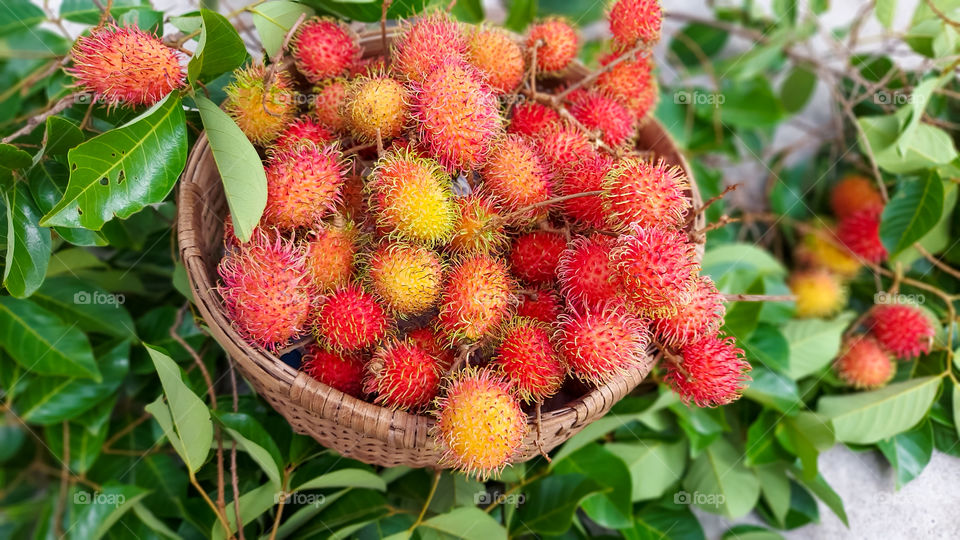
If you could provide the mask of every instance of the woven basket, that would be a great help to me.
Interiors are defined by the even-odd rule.
[[[345,456],[371,464],[387,466],[439,467],[440,450],[429,435],[435,422],[432,417],[388,409],[348,396],[292,368],[270,352],[247,343],[232,326],[217,290],[217,265],[223,253],[223,222],[228,210],[220,177],[206,137],[201,135],[190,155],[180,183],[177,224],[180,255],[185,266],[197,309],[214,337],[231,357],[254,389],[287,419],[296,432],[308,435]],[[541,446],[546,451],[551,450],[606,413],[645,378],[653,365],[655,356],[651,354],[643,365],[605,386],[584,389],[580,396],[555,405],[556,399],[545,405],[541,419]],[[661,157],[669,163],[681,166],[692,179],[690,168],[667,133],[657,121],[650,119],[640,129],[637,148]],[[535,421],[530,417],[530,431],[517,461],[525,461],[540,453],[536,439]],[[382,54],[383,46],[378,32],[360,36],[366,57]],[[589,73],[583,65],[570,68],[568,80],[575,81]],[[702,203],[693,181],[690,196],[695,208]],[[702,214],[691,227],[703,227]]]

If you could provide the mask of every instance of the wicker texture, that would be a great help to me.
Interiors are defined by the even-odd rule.
[[[206,136],[201,136],[190,154],[179,188],[177,229],[180,255],[185,266],[197,309],[215,338],[233,359],[242,373],[258,393],[289,421],[296,432],[308,435],[345,456],[368,463],[386,466],[438,467],[441,453],[429,434],[435,422],[432,417],[387,409],[346,395],[317,381],[305,373],[296,371],[272,354],[245,341],[232,326],[217,289],[217,265],[223,253],[223,222],[227,214],[227,206],[220,178]],[[612,406],[636,387],[648,375],[655,358],[650,355],[644,365],[608,384],[588,391],[580,397],[541,414],[541,442],[544,450],[551,450],[609,411]],[[670,163],[680,165],[691,179],[690,168],[662,126],[651,118],[640,128],[638,150],[649,151]],[[535,423],[531,416],[529,432],[518,461],[524,461],[538,454]],[[382,53],[379,33],[362,36],[367,57]],[[569,75],[570,81],[585,76],[587,72],[582,66],[575,66]],[[696,208],[702,202],[693,181],[690,196]],[[702,214],[691,227],[703,227]]]

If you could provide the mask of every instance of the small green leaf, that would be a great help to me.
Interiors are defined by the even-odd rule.
[[[818,474],[815,480],[811,481],[806,480],[800,472],[795,468],[793,468],[794,475],[798,482],[799,482],[812,492],[831,509],[838,518],[849,528],[849,524],[842,499],[826,481],[821,474]]]
[[[76,323],[67,324],[51,312],[28,300],[22,300],[9,297],[0,297],[0,344],[26,371],[42,375],[57,375],[92,379],[99,383],[102,379],[94,358],[90,343],[85,335],[76,327]]]
[[[91,492],[85,487],[75,489],[73,494],[67,498],[71,503],[70,521],[72,525],[70,531],[71,537],[93,540],[98,540],[104,537],[123,515],[134,507],[149,491],[135,486],[109,483],[102,486],[101,491]]]
[[[692,463],[683,482],[685,492],[681,502],[694,504],[706,511],[723,515],[731,519],[735,519],[744,516],[755,506],[760,494],[760,485],[754,473],[743,465],[740,452],[726,439],[720,438],[704,450]]]
[[[245,524],[249,523],[277,504],[281,495],[280,486],[271,482],[269,482],[254,489],[247,491],[240,496],[239,503],[241,521]],[[236,533],[236,512],[235,508],[236,502],[232,502],[227,505],[227,521],[230,526],[230,534]],[[209,537],[216,540],[224,539],[226,536],[218,519],[214,521]]]
[[[819,371],[829,364],[836,356],[839,351],[842,333],[854,318],[853,312],[844,312],[830,320],[815,319],[797,320],[791,320],[782,327],[782,332],[789,345],[789,367],[786,374],[796,380]]]
[[[821,397],[818,403],[818,412],[823,416],[831,419],[835,430],[837,440],[850,443],[869,444],[885,439],[916,425],[928,411],[936,395],[940,381],[940,377],[924,377],[893,384],[879,390],[843,395]]]
[[[253,23],[260,37],[265,51],[270,58],[275,58],[279,52],[286,35],[302,14],[309,18],[314,14],[314,10],[301,4],[282,0],[276,0],[260,4],[251,10]]]
[[[743,394],[748,398],[786,413],[791,413],[799,410],[802,406],[797,385],[795,381],[784,375],[761,366],[755,366],[751,372],[752,380]]]
[[[885,207],[883,211],[879,233],[881,239],[891,256],[896,256],[919,240],[933,228],[940,219],[943,209],[944,190],[943,182],[935,172],[931,172],[920,179],[906,180],[899,182],[897,192]]]
[[[741,524],[730,528],[722,535],[722,540],[783,540],[783,536],[774,531],[761,526],[749,524]]]
[[[28,172],[28,178],[30,189],[41,216],[52,210],[63,197],[69,178],[69,168],[63,163],[49,159],[42,159]],[[102,246],[107,244],[107,240],[100,232],[79,228],[54,227],[54,231],[61,237],[69,243],[80,246]]]
[[[68,319],[76,322],[81,329],[87,332],[94,332],[126,339],[135,339],[135,324],[123,304],[126,298],[122,295],[112,294],[96,285],[71,276],[58,276],[47,279],[32,298],[38,304],[52,311],[63,314]]]
[[[624,461],[598,444],[592,444],[582,448],[565,459],[556,463],[553,469],[556,474],[581,474],[598,482],[604,487],[603,492],[587,497],[581,504],[584,511],[592,520],[605,527],[615,529],[629,527],[632,519],[631,500],[631,474]]]
[[[467,540],[486,540],[507,539],[506,531],[500,523],[481,509],[474,507],[462,507],[426,520],[417,529],[431,529],[450,536]]]
[[[795,416],[785,416],[778,425],[776,431],[777,438],[784,448],[796,455],[801,460],[803,476],[809,480],[815,479],[818,473],[818,455],[833,446],[835,441],[834,431],[829,419],[823,418],[814,413],[804,411]]]
[[[32,158],[30,154],[8,143],[0,143],[0,167],[6,168],[12,170],[22,169],[31,166],[32,162]]]
[[[457,19],[465,22],[474,24],[482,22],[485,16],[483,5],[481,0],[463,0],[456,3],[451,13]]]
[[[861,116],[857,121],[864,134],[858,143],[874,154],[878,166],[882,169],[895,174],[909,173],[939,165],[947,164],[957,158],[958,154],[950,135],[940,128],[924,123],[918,124],[909,139],[897,144],[901,126],[901,120],[897,115]]]
[[[894,16],[896,11],[897,0],[877,0],[876,2],[874,11],[878,20],[885,28],[890,29],[892,25]]]
[[[64,19],[74,22],[91,25],[98,24],[102,15],[102,9],[97,3],[92,0],[64,0],[60,6],[60,16]],[[141,7],[140,0],[113,0],[110,4],[111,6],[110,13],[114,18],[118,17],[127,11]],[[102,3],[101,6],[106,6],[106,3]]]
[[[248,453],[253,460],[262,468],[271,481],[279,485],[281,482],[280,469],[283,465],[281,454],[279,449],[274,441],[262,426],[252,417],[243,413],[221,413],[216,415],[217,419],[225,426],[230,437],[236,441],[239,449]]]
[[[887,459],[896,472],[896,488],[900,488],[918,476],[930,461],[934,445],[934,439],[932,426],[929,420],[925,420],[914,428],[878,442],[877,446]]]
[[[722,91],[723,103],[717,103],[722,121],[726,124],[742,128],[759,128],[772,126],[784,118],[785,112],[783,105],[774,93],[766,77],[761,76],[733,86],[725,86]]]
[[[212,102],[202,96],[197,96],[197,103],[215,161],[220,172],[236,236],[242,241],[248,241],[253,230],[258,224],[266,204],[267,192],[267,184],[265,170],[256,150],[233,120]]]
[[[52,241],[49,229],[39,226],[40,212],[25,183],[17,182],[3,193],[7,211],[7,241],[3,279],[3,285],[10,294],[18,298],[29,297],[43,283],[50,257]]]
[[[197,47],[188,64],[188,78],[191,84],[199,80],[204,81],[210,81],[224,73],[232,71],[241,65],[247,56],[246,50],[243,42],[233,25],[223,16],[207,9],[201,9],[202,25]]]
[[[753,468],[760,483],[762,496],[778,525],[782,528],[790,509],[791,495],[790,480],[786,473],[785,468],[781,463]]]
[[[386,491],[386,484],[383,479],[371,472],[366,470],[353,468],[348,468],[330,472],[309,480],[297,486],[295,490],[300,491],[312,489],[316,489],[340,487],[346,487],[372,489],[382,491]]]
[[[107,437],[110,415],[116,403],[116,399],[114,395],[68,423],[69,439],[69,466],[72,472],[79,474],[85,474],[93,465],[99,456],[103,444]],[[64,458],[64,431],[61,424],[49,425],[45,428],[45,436],[52,454],[61,462]]]
[[[507,18],[504,24],[505,27],[515,32],[522,32],[536,18],[538,3],[536,0],[511,0]]]
[[[686,507],[648,505],[636,514],[634,526],[630,529],[626,529],[621,531],[626,540],[705,540],[704,532],[697,517]]]
[[[719,52],[728,41],[729,35],[727,31],[705,24],[694,23],[686,26],[670,41],[670,52],[676,55],[682,64],[689,67],[700,66],[701,62],[701,55],[710,58]]]
[[[672,486],[676,484],[681,478],[686,466],[688,450],[686,440],[682,439],[672,442],[651,439],[638,441],[634,443],[609,443],[604,446],[608,451],[618,456],[627,464],[632,480],[632,502],[659,498]]]
[[[187,140],[185,118],[179,94],[172,93],[139,116],[123,126],[93,138],[71,150],[68,154],[70,166],[70,179],[63,198],[40,222],[44,226],[82,227],[97,230],[114,217],[127,218],[147,205],[161,202],[170,193],[186,162]]]
[[[812,95],[818,81],[817,76],[814,72],[801,65],[797,65],[793,69],[781,84],[780,91],[780,97],[786,111],[790,113],[796,113],[803,109]]]

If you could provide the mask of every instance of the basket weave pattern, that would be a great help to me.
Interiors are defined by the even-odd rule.
[[[368,463],[386,466],[438,467],[441,452],[429,435],[435,422],[432,417],[384,408],[346,395],[317,381],[305,373],[296,371],[270,352],[247,343],[232,326],[217,289],[217,265],[223,253],[223,223],[228,211],[221,180],[206,137],[201,135],[190,155],[179,188],[177,229],[180,255],[185,266],[197,309],[214,337],[231,357],[252,387],[287,419],[296,432],[308,435],[345,456]],[[612,406],[636,387],[648,375],[655,358],[649,354],[645,363],[610,383],[596,388],[558,408],[543,411],[541,421],[541,445],[545,451],[551,450],[609,411]],[[640,129],[637,147],[684,169],[692,184],[690,196],[696,208],[701,202],[687,164],[662,126],[651,118]],[[517,462],[527,460],[540,453],[533,418]],[[367,56],[381,55],[382,48],[378,33],[361,37]],[[575,66],[568,77],[573,81],[587,74],[583,66]],[[695,229],[703,227],[702,213],[691,227]]]

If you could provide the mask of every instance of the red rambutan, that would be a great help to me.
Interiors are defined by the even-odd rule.
[[[510,256],[511,267],[514,273],[527,283],[538,284],[550,282],[556,279],[558,266],[567,244],[565,237],[559,233],[547,231],[535,231],[517,236],[513,241]]]
[[[477,254],[467,256],[455,264],[449,272],[441,300],[438,321],[438,329],[453,342],[462,340],[475,341],[489,333],[509,315],[515,283],[504,264],[497,259],[488,255]]]
[[[852,253],[866,261],[873,263],[879,263],[886,259],[888,253],[879,236],[880,220],[880,210],[873,208],[867,208],[844,217],[838,223],[836,233],[841,243],[849,249]]]
[[[437,395],[442,374],[438,360],[408,340],[402,341],[392,340],[377,349],[368,365],[368,373],[363,385],[367,394],[376,394],[375,402],[388,407],[415,411],[424,409]]]
[[[596,87],[601,91],[623,103],[637,120],[643,119],[655,107],[658,96],[658,87],[655,79],[652,74],[652,67],[650,59],[645,56],[640,56],[635,59],[622,60],[597,78]],[[618,59],[618,55],[611,54],[601,59],[601,64],[605,66]]]
[[[830,196],[830,206],[836,216],[842,218],[864,210],[881,211],[884,205],[882,196],[874,182],[860,175],[848,175],[832,188]]]
[[[181,57],[179,52],[163,44],[162,40],[152,33],[144,31],[136,26],[118,27],[112,23],[92,30],[89,36],[80,36],[71,52],[73,66],[65,70],[76,79],[79,88],[93,93],[93,99],[104,102],[110,107],[121,105],[132,106],[153,105],[174,90],[184,86],[185,74],[180,63]]]
[[[504,94],[511,91],[519,85],[524,73],[524,61],[522,52],[519,46],[507,33],[500,29],[488,27],[478,28],[470,35],[467,46],[467,60],[483,74],[487,82],[497,94]]]
[[[548,166],[540,156],[535,144],[529,140],[517,135],[505,135],[493,148],[481,172],[484,185],[490,193],[502,201],[505,208],[510,211],[517,211],[529,205],[543,202],[550,198],[553,181],[553,175]],[[531,211],[531,217],[546,214],[547,208],[539,208]]]
[[[931,321],[920,308],[907,304],[884,304],[874,306],[866,323],[870,333],[875,337],[880,344],[900,359],[910,359],[929,352],[935,331]]]
[[[636,133],[637,126],[634,114],[612,96],[593,90],[577,90],[569,96],[570,103],[569,108],[570,113],[587,129],[600,132],[605,143],[613,147],[630,144]]]
[[[743,357],[743,351],[737,347],[733,338],[729,337],[709,336],[687,345],[680,350],[682,360],[674,358],[665,362],[666,372],[663,379],[679,394],[682,401],[687,404],[693,402],[699,407],[713,407],[725,405],[737,400],[751,379],[749,373],[751,366]]]
[[[348,86],[347,80],[340,78],[326,80],[314,88],[314,97],[313,106],[314,114],[320,123],[335,131],[342,131],[346,129],[346,120],[341,112],[343,108]]]
[[[522,135],[536,137],[549,126],[561,124],[561,118],[558,112],[542,104],[532,101],[517,104],[513,107],[510,121],[507,132]]]
[[[219,290],[224,300],[225,307],[234,327],[248,342],[273,350],[299,335],[307,328],[314,304],[314,290],[306,272],[304,252],[296,246],[292,240],[286,240],[273,230],[269,232],[257,227],[248,243],[239,244],[219,262],[218,272],[224,284]]]
[[[288,149],[274,149],[270,154],[266,168],[267,184],[267,202],[261,223],[284,229],[313,226],[319,219],[332,210],[339,200],[340,192],[346,172],[338,145],[319,146],[311,141],[301,140]]]
[[[606,307],[561,315],[558,336],[558,349],[571,374],[582,380],[598,385],[604,384],[643,364],[647,358],[646,350],[650,341],[646,322],[628,313],[620,306],[604,306]]]
[[[542,72],[556,72],[564,70],[576,56],[578,48],[578,37],[574,27],[562,18],[550,18],[529,27],[525,44],[528,50],[536,50],[536,57],[537,69]]]
[[[327,128],[311,119],[306,117],[301,117],[290,124],[277,136],[273,143],[276,150],[290,150],[298,142],[302,140],[310,141],[320,146],[333,141],[335,137]]]
[[[300,25],[291,44],[292,56],[299,71],[312,83],[318,83],[324,79],[344,74],[359,60],[361,52],[356,34],[344,24],[331,18],[313,17]]]
[[[460,24],[445,13],[438,12],[422,18],[403,29],[402,34],[394,41],[392,51],[392,67],[402,76],[412,82],[423,82],[434,72],[449,61],[457,62],[464,61],[467,49],[467,41]]]
[[[446,371],[453,365],[455,358],[454,350],[444,346],[440,336],[435,329],[428,327],[424,327],[408,331],[407,335],[407,339],[420,348],[432,356],[438,361],[441,371]]]
[[[555,172],[564,173],[567,168],[574,166],[581,161],[598,155],[597,151],[584,133],[572,126],[565,124],[551,124],[537,135],[540,143],[539,148],[546,159],[552,166]]]
[[[635,224],[629,233],[619,237],[611,255],[611,259],[618,277],[620,287],[636,309],[648,317],[662,318],[674,315],[681,306],[690,302],[698,266],[693,260],[694,248],[688,241],[684,233],[659,227],[643,227]]]
[[[604,203],[607,214],[607,225],[616,230],[622,230],[635,223],[645,227],[657,226],[670,227],[682,227],[692,203],[685,192],[689,187],[688,180],[679,166],[671,166],[662,160],[655,162],[633,157],[628,157],[616,162],[604,180]]]
[[[599,234],[589,236],[579,237],[570,242],[559,261],[557,272],[561,289],[570,303],[576,306],[597,307],[616,302],[619,294],[613,269],[610,263],[610,258],[614,242],[613,238]]]
[[[348,285],[329,294],[322,302],[317,314],[315,331],[320,342],[334,351],[352,351],[368,347],[384,336],[390,324],[385,311],[377,302],[374,297],[355,285]]]
[[[450,61],[438,66],[426,76],[414,93],[412,115],[417,124],[419,139],[430,154],[449,170],[471,170],[483,163],[492,144],[502,129],[498,100],[488,84],[482,81],[480,73],[470,65],[462,62]]]
[[[562,383],[566,371],[559,359],[551,342],[547,326],[532,319],[514,318],[504,328],[500,342],[496,349],[492,366],[503,373],[519,397],[526,402],[539,402],[556,393]]]
[[[565,170],[559,185],[559,192],[561,196],[566,196],[595,191],[603,191],[605,179],[613,166],[613,158],[605,154],[598,153],[580,160]],[[597,229],[605,229],[607,225],[607,212],[604,208],[603,195],[590,195],[565,200],[561,203],[565,215],[572,220],[582,225]]]
[[[632,48],[640,42],[651,44],[659,40],[660,36],[663,15],[659,0],[617,0],[610,10],[609,19],[611,31],[617,44],[623,48]]]
[[[458,209],[454,232],[447,247],[454,253],[490,253],[499,250],[508,243],[504,222],[500,220],[501,216],[493,199],[485,194],[476,191],[465,197],[456,197],[455,202]]]
[[[652,320],[652,329],[654,334],[659,340],[668,345],[678,347],[693,343],[706,336],[715,335],[723,324],[725,312],[724,299],[723,295],[718,291],[710,278],[705,276],[700,276],[695,282],[689,302],[679,305],[673,315]]]
[[[359,398],[363,390],[362,385],[365,372],[365,364],[361,356],[349,353],[339,354],[326,349],[316,344],[311,344],[306,347],[302,360],[301,369],[315,379],[348,395]]]
[[[558,293],[551,289],[539,289],[531,293],[525,293],[520,295],[520,301],[516,309],[516,315],[519,317],[527,317],[548,324],[553,324],[557,319],[562,310],[562,306],[561,299]]]
[[[896,370],[895,363],[888,352],[873,338],[866,336],[854,336],[845,340],[841,348],[841,352],[834,364],[834,368],[839,378],[849,385],[859,389],[876,389],[884,386],[894,377]]]

